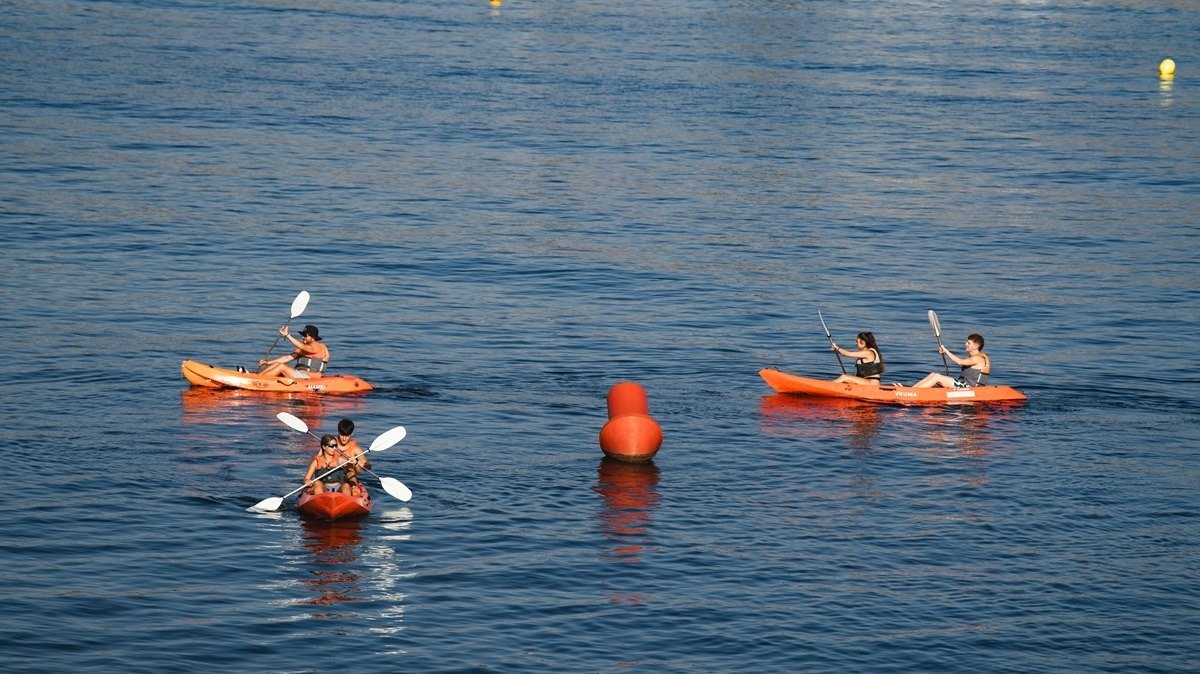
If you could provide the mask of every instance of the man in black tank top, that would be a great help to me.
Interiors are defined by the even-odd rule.
[[[974,332],[967,337],[965,344],[967,355],[961,358],[952,353],[943,345],[939,346],[939,351],[962,368],[962,373],[957,379],[941,373],[931,373],[913,386],[917,388],[945,387],[947,388],[980,386],[986,384],[987,378],[990,373],[990,359],[982,350],[984,343],[984,337]]]

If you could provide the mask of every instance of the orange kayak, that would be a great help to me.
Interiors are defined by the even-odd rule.
[[[366,392],[374,389],[371,384],[355,376],[346,374],[336,375],[326,374],[308,379],[291,379],[274,376],[266,376],[251,372],[245,373],[232,369],[223,368],[191,360],[184,360],[181,367],[183,377],[194,386],[213,388],[234,388],[258,391],[279,392],[326,393],[330,394]]]
[[[306,490],[297,502],[297,509],[300,513],[331,521],[346,518],[366,516],[370,512],[372,505],[369,494],[364,489],[361,496],[353,496],[335,491],[328,491],[317,494],[313,494]]]
[[[760,375],[771,388],[780,393],[825,397],[854,399],[862,401],[911,405],[924,404],[967,404],[987,402],[1021,401],[1026,399],[1025,395],[1017,389],[1007,386],[989,385],[966,388],[918,388],[892,385],[870,386],[846,382],[840,383],[797,376],[774,369],[767,368],[759,371]]]

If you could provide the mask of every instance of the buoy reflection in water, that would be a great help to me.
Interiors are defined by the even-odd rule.
[[[654,463],[631,464],[604,457],[598,465],[598,482],[594,489],[604,498],[600,519],[605,537],[613,543],[612,556],[623,562],[640,562],[644,547],[649,540],[653,513],[660,504],[661,498],[657,490],[660,470]]]

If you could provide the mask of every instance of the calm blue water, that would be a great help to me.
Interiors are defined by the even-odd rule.
[[[650,672],[1180,672],[1194,669],[1200,632],[1200,380],[1191,346],[1200,328],[1200,16],[1191,2],[841,1],[480,2],[18,0],[0,3],[0,213],[7,262],[0,270],[0,314],[11,354],[0,362],[10,492],[0,503],[0,645],[5,672],[629,671]],[[1021,387],[1031,400],[1018,408],[917,409],[830,404],[772,395],[755,373],[764,365],[829,378],[838,372],[816,315],[819,307],[840,343],[873,329],[897,381],[942,369],[925,311],[937,309],[949,346],[982,331],[995,364],[993,380]],[[295,488],[316,443],[274,420],[288,410],[322,432],[351,416],[363,443],[401,423],[409,437],[373,460],[378,474],[402,479],[416,494],[407,504],[380,497],[368,520],[330,526],[244,508]],[[183,358],[249,366],[265,353],[300,289],[313,293],[302,323],[319,324],[339,369],[378,385],[367,397],[311,399],[189,392],[178,371]],[[608,387],[627,378],[643,383],[666,440],[652,467],[605,463],[597,445]],[[1159,82],[1156,64],[1167,56],[1179,63],[1176,81]]]

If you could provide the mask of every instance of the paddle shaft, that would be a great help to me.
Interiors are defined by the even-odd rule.
[[[264,360],[268,359],[273,350],[276,346],[282,337],[282,335],[277,335],[273,343],[264,357]],[[291,318],[285,323],[285,327],[291,326],[290,325]]]
[[[824,321],[819,309],[818,312],[819,317],[824,330],[830,343],[831,347],[835,347],[831,334]],[[835,351],[835,356],[836,356],[840,367],[843,374],[847,374],[847,372],[839,352]]]
[[[929,310],[928,315],[929,320],[939,346],[939,353],[943,361],[946,376],[949,376],[949,372],[948,363],[945,355],[942,350],[944,348],[940,336],[940,323],[935,312],[933,310]]]

